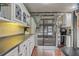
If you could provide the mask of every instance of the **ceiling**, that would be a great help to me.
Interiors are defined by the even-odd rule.
[[[75,3],[25,3],[24,5],[28,8],[29,12],[71,12],[72,11],[72,7],[76,5]]]
[[[39,17],[41,18],[35,17],[35,20],[38,25],[40,23],[38,22],[42,19],[49,19],[47,20],[52,19],[53,20],[54,19],[55,21],[56,17],[57,17],[61,15],[62,15],[63,12],[72,12],[73,8],[77,5],[74,3],[24,3],[25,6],[29,11],[32,16],[34,16],[39,15],[37,16],[41,15],[45,17]]]

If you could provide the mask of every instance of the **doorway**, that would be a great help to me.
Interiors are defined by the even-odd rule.
[[[55,24],[54,25],[55,21],[53,20],[41,20],[40,29],[39,27],[39,32],[40,34],[38,36],[39,40],[38,38],[38,45],[43,46],[56,46],[56,37]]]

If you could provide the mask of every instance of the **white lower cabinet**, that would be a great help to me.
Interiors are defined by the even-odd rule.
[[[29,42],[29,48],[30,52],[29,50],[29,55],[33,54],[32,53],[33,47],[33,43],[31,42]]]
[[[29,50],[29,55],[31,55],[34,47],[35,45],[34,39],[34,35],[33,34],[30,38],[29,43],[29,48],[30,52]]]
[[[18,56],[18,47],[15,48],[11,51],[4,56]]]
[[[17,47],[15,48],[7,54],[5,55],[8,56],[31,56],[34,46],[35,46],[34,35],[32,35],[32,36],[22,43]]]
[[[28,54],[28,49],[29,45],[28,47],[28,42],[26,41],[24,42],[20,45],[19,46],[19,50],[18,48],[19,52],[18,51],[19,55],[20,56],[27,56]]]
[[[35,42],[34,44],[34,36],[32,36],[25,41],[19,46],[19,56],[31,56],[34,46]]]

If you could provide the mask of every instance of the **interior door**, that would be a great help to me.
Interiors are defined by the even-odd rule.
[[[45,46],[56,46],[56,36],[55,25],[53,20],[41,20],[42,24],[40,24],[40,26],[39,30],[40,28],[39,32],[40,34],[38,36],[39,41],[38,39],[38,45]]]

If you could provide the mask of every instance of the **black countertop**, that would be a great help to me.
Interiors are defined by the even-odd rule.
[[[63,55],[70,56],[79,56],[79,48],[67,47],[63,47],[62,49],[61,47],[61,51],[65,54]]]

